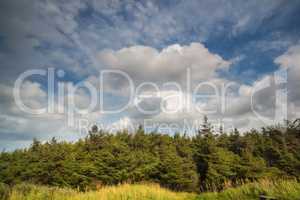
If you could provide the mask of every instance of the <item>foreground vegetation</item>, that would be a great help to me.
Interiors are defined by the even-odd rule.
[[[261,180],[257,182],[248,183],[236,188],[229,188],[219,192],[215,192],[205,193],[198,195],[191,193],[173,192],[162,188],[156,184],[124,184],[116,186],[106,186],[93,191],[85,192],[81,192],[77,190],[64,188],[64,189],[55,187],[37,186],[29,184],[22,184],[14,186],[11,190],[7,190],[7,195],[4,197],[4,189],[0,190],[0,199],[3,200],[79,200],[153,200],[246,200],[258,200],[262,195],[282,200],[299,200],[300,194],[300,183],[293,180],[279,180],[275,181],[267,180]]]
[[[236,188],[230,188],[220,192],[212,192],[203,194],[198,197],[198,200],[259,200],[263,195],[266,199],[287,200],[300,200],[300,183],[296,181],[278,180],[274,181],[266,180],[259,180],[261,181],[245,184]]]
[[[184,193],[176,193],[162,188],[155,184],[131,184],[133,185],[125,184],[117,186],[110,186],[104,187],[95,191],[86,192],[82,192],[70,189],[63,189],[54,187],[38,186],[27,184],[22,184],[20,185],[16,185],[12,190],[11,195],[6,199],[9,200],[68,200],[191,200],[196,198],[196,195],[192,194]]]
[[[192,192],[196,193],[214,191],[220,191],[230,186],[237,187],[242,183],[254,182],[261,179],[300,179],[300,128],[299,121],[291,122],[276,126],[265,128],[259,131],[254,130],[241,134],[236,130],[227,134],[221,130],[217,133],[213,132],[206,117],[202,126],[195,136],[191,137],[184,134],[169,135],[157,133],[145,133],[141,126],[133,135],[123,131],[113,134],[106,133],[94,127],[87,137],[74,143],[64,142],[58,142],[54,137],[50,142],[42,143],[35,139],[30,148],[11,152],[1,152],[0,157],[0,181],[11,186],[26,182],[38,185],[44,185],[77,189],[81,191],[92,190],[105,186],[126,183],[152,182],[174,191]]]

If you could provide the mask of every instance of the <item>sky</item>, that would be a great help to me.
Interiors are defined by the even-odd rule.
[[[141,1],[129,0],[73,0],[68,2],[60,0],[1,0],[0,6],[0,150],[6,150],[27,147],[31,144],[33,137],[45,142],[53,137],[63,140],[73,141],[86,136],[87,127],[96,124],[112,132],[122,129],[134,129],[139,123],[151,129],[171,134],[175,131],[187,131],[186,124],[191,125],[207,115],[213,125],[234,128],[244,131],[280,122],[284,119],[294,120],[300,116],[300,0],[256,0],[248,1],[226,0],[148,0]],[[25,72],[33,74],[21,81],[20,88],[15,86]],[[54,78],[53,89],[49,88],[50,83],[48,77],[52,70]],[[22,105],[34,112],[30,113]],[[169,131],[172,125],[176,128]],[[15,90],[20,94],[17,98]]]

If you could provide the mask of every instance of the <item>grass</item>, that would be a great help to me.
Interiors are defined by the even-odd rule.
[[[263,195],[273,197],[279,200],[300,200],[300,183],[292,180],[279,180],[275,181],[269,180],[263,180],[253,183],[249,183],[236,188],[230,188],[218,193],[217,192],[203,193],[199,195],[188,193],[173,192],[163,188],[155,184],[126,184],[115,186],[109,186],[101,188],[97,191],[83,192],[76,191],[76,190],[52,187],[40,186],[25,184],[17,185],[12,188],[9,195],[4,195],[6,200],[247,200],[258,200],[260,195]]]
[[[84,193],[69,189],[51,188],[43,186],[37,186],[24,184],[13,187],[11,195],[9,200],[186,200],[195,199],[196,195],[193,194],[172,192],[166,189],[161,188],[159,185],[151,184],[143,184],[132,185],[126,184],[115,186],[104,187],[96,191],[84,192]]]
[[[254,183],[249,183],[236,188],[230,188],[218,193],[216,192],[207,193],[201,194],[198,198],[198,200],[246,200],[244,199],[251,200],[258,200],[261,195],[274,198],[280,200],[300,200],[300,183],[296,181],[290,180],[279,180],[275,181],[269,180],[261,180]]]

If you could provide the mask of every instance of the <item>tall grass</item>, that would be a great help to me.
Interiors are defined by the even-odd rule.
[[[8,199],[10,194],[10,190],[9,186],[3,183],[0,183],[0,200],[6,200]]]
[[[11,197],[8,200],[186,200],[195,199],[196,195],[192,194],[184,193],[176,193],[162,188],[158,185],[152,184],[137,185],[133,184],[134,185],[125,184],[117,186],[103,187],[97,191],[85,192],[81,192],[69,189],[51,188],[43,186],[39,186],[24,184],[16,186],[12,189]]]
[[[236,188],[230,188],[218,193],[217,192],[205,193],[198,195],[186,193],[176,193],[160,187],[159,185],[151,184],[126,184],[115,186],[109,186],[101,188],[98,191],[82,192],[70,189],[59,188],[53,187],[39,186],[28,184],[15,185],[10,191],[10,196],[7,195],[7,189],[4,189],[4,197],[8,200],[258,200],[261,195],[273,197],[279,200],[300,200],[300,183],[295,180],[279,180],[275,181],[271,180],[261,180],[254,183],[248,183]]]
[[[258,200],[261,195],[265,196],[272,197],[279,200],[300,200],[300,183],[296,181],[292,180],[261,180],[254,183],[249,183],[236,188],[230,188],[218,193],[216,192],[206,193],[199,196],[197,200],[254,200]]]

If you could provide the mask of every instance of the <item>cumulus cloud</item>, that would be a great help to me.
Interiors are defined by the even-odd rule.
[[[146,46],[134,46],[117,50],[106,50],[99,52],[97,57],[103,68],[107,69],[120,70],[128,75],[137,88],[141,89],[134,95],[134,103],[127,111],[128,116],[136,120],[141,121],[146,118],[159,119],[162,121],[174,121],[178,122],[184,118],[193,119],[201,118],[203,114],[196,111],[196,106],[192,99],[191,91],[187,91],[187,84],[190,84],[193,88],[199,84],[206,82],[199,92],[211,92],[212,89],[210,84],[219,88],[224,84],[230,82],[219,77],[218,70],[227,70],[231,63],[231,61],[224,60],[221,56],[210,52],[202,43],[192,43],[189,45],[183,46],[176,44],[166,47],[161,50]],[[103,84],[107,91],[112,91],[116,95],[130,95],[130,93],[123,91],[128,91],[128,81],[121,76],[108,79]],[[205,102],[197,102],[197,108],[214,107],[218,103],[216,99]],[[139,99],[140,95],[148,95],[148,98]],[[187,110],[187,104],[191,104],[192,109]],[[95,77],[91,77],[92,82],[96,82]],[[141,84],[144,87],[140,88]]]
[[[152,92],[149,98],[138,101],[137,104],[147,110],[156,111],[148,114],[135,108],[131,108],[127,114],[134,119],[141,119],[150,118],[157,121],[181,121],[184,119],[188,119],[192,120],[201,118],[205,114],[209,114],[213,119],[232,120],[237,127],[245,129],[279,122],[289,116],[284,113],[278,116],[278,112],[284,112],[285,101],[280,96],[285,96],[284,89],[286,87],[284,71],[281,73],[269,74],[256,81],[250,85],[230,81],[220,77],[216,70],[223,69],[227,69],[232,62],[224,60],[218,55],[210,53],[201,43],[194,43],[188,46],[173,45],[165,48],[160,51],[150,47],[140,46],[134,46],[116,51],[110,50],[103,51],[98,54],[99,61],[109,69],[118,69],[127,73],[132,78],[134,82],[142,81],[151,81],[158,84],[168,81],[174,81],[185,86],[186,70],[190,65],[192,73],[192,90],[200,83],[206,81],[216,87],[216,90],[208,85],[208,91],[202,86],[201,94],[211,91],[219,93],[219,98],[201,100],[197,102],[192,101],[188,102],[192,107],[191,111],[186,109],[187,102],[182,102],[178,104],[180,98],[192,100],[191,93],[187,93],[184,86],[182,90],[173,92],[177,98],[170,98],[165,101],[164,100],[173,90],[164,88],[158,92]],[[297,47],[292,47],[288,52],[276,59],[275,62],[282,65],[294,65],[298,58]],[[167,108],[180,108],[171,114],[162,111],[162,104]],[[214,113],[200,112],[196,112],[196,108],[206,112],[208,108],[214,108]],[[224,97],[225,101],[223,103],[221,97],[221,92],[226,92]],[[288,77],[294,79],[293,83],[300,78],[293,78],[289,71]],[[292,101],[288,106],[295,105]],[[149,95],[149,90],[145,89],[147,94]],[[288,69],[296,72],[294,68]],[[116,81],[117,85],[123,85]],[[279,80],[284,78],[283,82]]]
[[[191,43],[190,45],[184,46],[177,44],[172,45],[165,48],[160,51],[154,48],[145,46],[134,46],[121,49],[117,51],[110,50],[106,50],[99,52],[98,57],[99,60],[102,65],[110,69],[117,69],[123,71],[136,81],[140,80],[144,82],[146,81],[161,82],[174,81],[182,84],[186,79],[188,67],[192,73],[192,81],[201,81],[210,79],[216,77],[216,71],[219,69],[227,69],[230,64],[230,62],[223,59],[223,58],[216,54],[211,53],[202,43]]]

